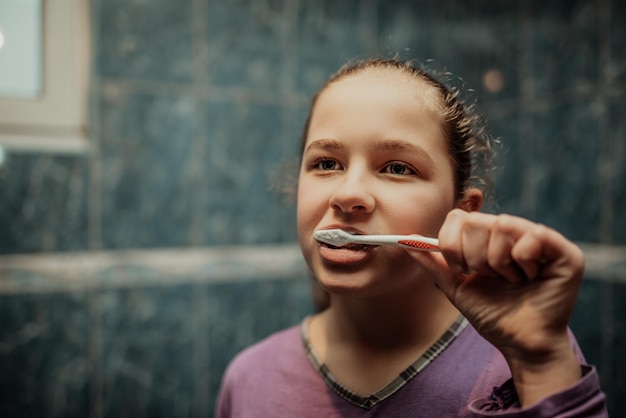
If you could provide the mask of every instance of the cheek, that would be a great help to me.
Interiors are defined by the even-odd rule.
[[[314,215],[319,208],[321,200],[320,194],[315,191],[313,187],[301,176],[298,184],[297,197],[297,221],[298,229],[306,228],[307,225],[315,221],[315,216]]]
[[[396,204],[388,210],[394,211],[394,216],[396,224],[403,224],[402,228],[405,233],[417,233],[430,236],[437,236],[440,229],[449,211],[453,209],[454,205],[454,197],[452,191],[437,189],[433,188],[427,192],[422,190],[422,193],[417,193],[412,196],[407,195],[400,201],[396,200]]]

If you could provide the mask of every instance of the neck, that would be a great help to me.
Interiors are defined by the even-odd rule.
[[[433,344],[458,317],[459,313],[441,292],[433,284],[432,289],[415,289],[410,291],[396,292],[392,295],[362,298],[353,296],[331,295],[330,307],[325,311],[313,317],[309,324],[309,337],[313,346],[321,361],[331,370],[336,379],[352,391],[363,396],[373,393],[390,382],[409,366]]]
[[[389,351],[395,348],[401,350],[408,347],[423,346],[427,348],[439,338],[457,317],[459,313],[443,294],[433,286],[432,290],[425,292],[423,288],[410,292],[385,296],[363,298],[332,295],[330,307],[325,313],[326,317],[325,325],[328,342],[368,347],[369,349]]]

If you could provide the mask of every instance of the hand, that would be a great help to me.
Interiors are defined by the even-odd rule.
[[[550,389],[538,386],[546,384],[551,388],[556,377],[558,389],[566,388],[580,377],[580,368],[572,350],[567,333],[567,327],[577,296],[584,268],[584,259],[581,250],[555,230],[522,218],[506,215],[493,215],[456,209],[449,213],[439,233],[440,254],[432,253],[426,254],[434,263],[436,284],[485,339],[489,341],[503,353],[511,368],[520,400],[534,401],[537,395]],[[520,385],[535,386],[532,395],[520,393]]]

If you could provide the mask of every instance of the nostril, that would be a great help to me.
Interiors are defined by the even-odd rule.
[[[367,180],[355,175],[351,177],[346,177],[346,180],[337,186],[332,195],[329,202],[330,206],[345,213],[359,212],[360,213],[369,213],[375,208],[375,200],[371,190],[368,187]]]
[[[331,207],[342,212],[347,213],[359,212],[368,213],[373,209],[374,205],[366,203],[359,203],[352,201],[331,201]]]

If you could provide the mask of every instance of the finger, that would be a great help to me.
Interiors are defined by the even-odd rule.
[[[452,209],[448,214],[439,232],[438,236],[441,253],[445,259],[449,268],[453,273],[458,274],[464,273],[468,269],[463,256],[463,250],[462,229],[467,212],[459,209]]]
[[[498,215],[494,222],[488,249],[488,262],[492,269],[501,277],[510,282],[515,283],[519,282],[525,279],[525,272],[516,261],[512,253],[513,247],[526,230],[531,227],[533,223],[524,219],[508,215]]]
[[[488,250],[492,236],[493,225],[496,219],[495,215],[491,215],[475,212],[467,215],[463,226],[462,235],[463,256],[468,270],[484,276],[498,276],[497,272],[492,268],[489,261]]]
[[[541,257],[544,263],[559,269],[565,268],[574,275],[582,277],[584,269],[584,254],[580,248],[557,231],[542,225],[537,225],[535,229],[534,233],[542,238],[542,246]]]
[[[563,277],[571,277],[580,280],[584,267],[584,258],[582,252],[579,248],[556,231],[541,224],[534,224],[532,228],[528,229],[520,238],[512,249],[512,255],[523,270],[527,278],[534,279],[540,276],[544,269],[548,268],[548,275]]]
[[[541,239],[531,233],[526,233],[516,242],[511,252],[512,256],[523,272],[526,279],[532,280],[536,279],[544,262]]]

